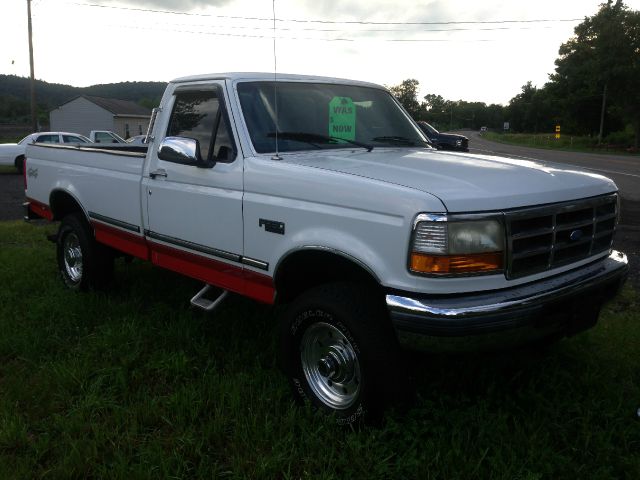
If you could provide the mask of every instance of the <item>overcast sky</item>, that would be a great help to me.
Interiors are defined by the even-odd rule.
[[[448,99],[506,104],[528,80],[541,87],[553,71],[559,46],[569,38],[580,20],[595,13],[602,0],[394,0],[275,0],[278,72],[312,74],[365,80],[391,86],[411,77],[420,81],[420,96],[430,93],[439,94]],[[233,71],[274,71],[272,0],[34,0],[32,5],[36,78],[50,82],[82,86],[123,81],[164,81],[191,74]],[[1,0],[0,73],[29,76],[26,0]],[[640,9],[640,0],[626,0],[631,9]]]

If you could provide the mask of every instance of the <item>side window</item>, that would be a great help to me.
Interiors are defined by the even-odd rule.
[[[63,135],[63,142],[66,143],[86,143],[86,141],[80,137],[68,135]]]
[[[176,136],[194,139],[199,142],[201,155],[204,160],[214,160],[222,162],[231,162],[235,157],[235,149],[230,133],[227,115],[216,90],[208,91],[178,92],[176,96],[166,136]]]
[[[56,134],[48,134],[44,135],[41,135],[37,137],[36,142],[39,143],[59,143],[59,136]]]

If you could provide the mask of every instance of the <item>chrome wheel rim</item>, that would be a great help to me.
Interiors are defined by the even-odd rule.
[[[66,274],[72,282],[76,283],[80,281],[82,277],[83,267],[83,261],[82,252],[78,236],[72,232],[65,237],[63,247],[64,263]]]
[[[317,398],[330,408],[341,410],[349,408],[357,400],[361,386],[361,377],[358,357],[351,343],[343,333],[331,324],[320,322],[312,325],[305,331],[301,341],[301,358],[302,368],[308,384]]]

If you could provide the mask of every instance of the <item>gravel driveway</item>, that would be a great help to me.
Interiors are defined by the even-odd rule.
[[[22,175],[12,172],[0,171],[0,221],[23,219],[22,204],[25,200],[24,191],[24,184]]]

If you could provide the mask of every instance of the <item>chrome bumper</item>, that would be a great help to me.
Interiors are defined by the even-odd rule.
[[[510,332],[519,338],[518,343],[557,332],[571,334],[593,326],[597,320],[600,306],[618,292],[628,275],[628,260],[622,252],[613,251],[607,258],[565,273],[546,279],[504,290],[457,295],[423,296],[406,296],[390,294],[385,297],[390,317],[401,345],[410,348],[424,349],[424,337],[441,337],[437,343],[441,343],[442,337],[465,337]]]

